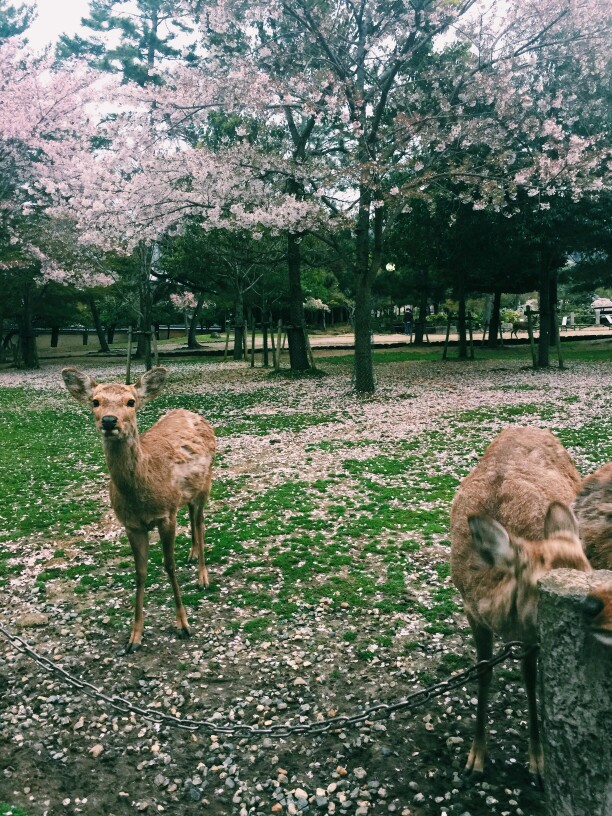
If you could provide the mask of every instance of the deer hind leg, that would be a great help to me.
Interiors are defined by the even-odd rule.
[[[198,564],[198,584],[200,588],[207,588],[209,585],[209,580],[207,568],[205,563],[204,542],[204,506],[207,498],[202,494],[189,504],[189,510],[191,525],[191,530],[192,544],[190,554],[190,562],[197,560]]]
[[[538,787],[543,788],[544,756],[539,734],[536,691],[537,669],[537,652],[535,650],[522,659],[522,669],[528,704],[529,716],[529,767],[530,773]]]
[[[126,646],[117,653],[121,654],[128,654],[140,648],[144,626],[144,592],[147,572],[149,541],[148,531],[134,529],[125,529],[134,555],[136,578],[136,592],[134,621],[129,640]]]
[[[163,551],[164,566],[173,590],[176,614],[176,629],[179,636],[185,638],[190,637],[190,632],[185,609],[182,603],[180,591],[175,571],[175,558],[174,551],[176,531],[176,515],[166,520],[161,521],[158,525],[159,533]]]
[[[465,768],[465,774],[483,774],[486,751],[486,728],[488,697],[492,676],[492,668],[487,668],[479,672],[478,679],[478,694],[476,730],[471,749],[468,756]],[[493,635],[491,631],[478,623],[468,616],[472,630],[476,647],[478,661],[491,659],[493,644]]]

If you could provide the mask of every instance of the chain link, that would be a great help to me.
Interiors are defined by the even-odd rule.
[[[195,720],[175,716],[146,707],[139,706],[118,695],[109,695],[89,682],[74,676],[50,659],[38,653],[22,638],[9,632],[0,625],[0,633],[20,652],[28,656],[47,672],[58,676],[62,681],[97,701],[108,705],[123,714],[134,714],[156,724],[163,724],[192,732],[198,731],[231,736],[268,736],[285,737],[296,734],[318,734],[360,725],[389,717],[397,712],[414,709],[423,703],[475,680],[481,673],[508,659],[519,660],[539,648],[536,644],[526,647],[519,641],[512,641],[504,644],[499,652],[490,659],[481,661],[441,682],[415,692],[395,703],[378,703],[364,708],[358,713],[351,716],[345,715],[334,716],[320,722],[297,724],[285,723],[264,727],[245,724],[221,725],[216,720],[224,718],[217,714],[213,719]]]

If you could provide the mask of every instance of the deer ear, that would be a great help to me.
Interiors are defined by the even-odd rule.
[[[72,396],[78,401],[88,406],[92,397],[93,388],[97,385],[96,381],[76,368],[64,368],[61,373],[67,389]]]
[[[487,566],[504,567],[510,566],[515,559],[514,551],[507,532],[503,526],[493,519],[487,516],[471,516],[468,520],[475,548]]]
[[[148,371],[137,380],[134,386],[141,401],[145,402],[155,398],[161,393],[167,377],[167,369],[163,367],[157,367]]]
[[[578,523],[575,516],[570,508],[566,505],[560,502],[554,502],[549,505],[544,524],[544,537],[547,539],[551,538],[560,533],[568,533],[579,538],[579,532]]]

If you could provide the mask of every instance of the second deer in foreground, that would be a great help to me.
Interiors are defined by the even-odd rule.
[[[174,549],[176,532],[177,511],[187,503],[189,509],[192,543],[190,558],[198,560],[198,584],[202,587],[208,586],[208,576],[205,564],[203,510],[210,492],[215,451],[215,437],[211,425],[199,415],[183,409],[173,410],[164,415],[147,431],[140,436],[137,426],[136,409],[159,394],[166,380],[167,370],[158,366],[145,374],[132,386],[113,383],[100,384],[75,368],[63,368],[62,375],[67,389],[75,399],[92,409],[98,430],[101,434],[111,480],[110,489],[111,504],[120,522],[124,524],[134,557],[136,573],[136,595],[134,624],[124,654],[140,647],[144,624],[143,606],[149,544],[149,531],[157,526],[163,550],[164,566],[172,586],[176,612],[176,625],[179,636],[188,637],[190,632],[175,573]]]
[[[461,593],[476,645],[478,661],[491,658],[494,633],[506,640],[521,640],[527,648],[537,642],[538,579],[549,570],[563,567],[587,572],[591,569],[579,540],[577,522],[569,507],[580,487],[581,480],[568,453],[550,432],[534,428],[512,427],[503,431],[489,446],[479,464],[461,483],[451,508],[451,567],[453,581]],[[539,735],[536,698],[537,654],[532,649],[523,660],[523,672],[529,710],[530,772],[541,781],[543,758]],[[479,680],[476,732],[466,766],[467,773],[483,771],[486,749],[485,732],[488,690],[491,682],[492,669],[480,672]]]

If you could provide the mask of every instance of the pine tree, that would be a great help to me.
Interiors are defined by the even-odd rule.
[[[84,58],[94,67],[114,73],[122,72],[125,81],[132,80],[141,85],[160,81],[154,70],[160,60],[189,60],[195,60],[193,36],[193,28],[175,0],[104,0],[92,0],[90,7],[90,17],[82,19],[81,23],[90,33],[84,36],[77,35],[73,37],[63,34],[57,47],[57,55],[61,60],[75,55]]]
[[[11,37],[22,34],[30,25],[35,15],[35,6],[24,3],[16,6],[8,0],[0,0],[0,44]]]

